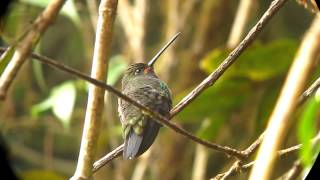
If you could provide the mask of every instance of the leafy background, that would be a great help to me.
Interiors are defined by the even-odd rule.
[[[301,38],[311,22],[313,15],[294,2],[289,1],[271,21],[256,41],[240,56],[238,60],[215,85],[204,92],[197,99],[174,118],[175,122],[204,139],[243,150],[263,131],[290,65],[298,48]],[[1,134],[7,142],[13,167],[22,179],[65,179],[71,176],[75,169],[80,143],[87,97],[88,83],[30,59],[19,74],[6,100],[0,104],[0,126]],[[230,51],[225,45],[235,14],[239,2],[215,0],[218,4],[208,16],[213,21],[207,21],[207,28],[202,48],[194,55],[192,47],[196,43],[193,38],[197,35],[197,21],[204,6],[209,0],[197,3],[189,18],[175,49],[177,56],[178,65],[174,74],[174,81],[169,82],[174,98],[174,103],[178,102],[220,64]],[[46,55],[83,72],[89,73],[94,39],[94,31],[90,21],[87,5],[84,1],[69,0],[54,23],[43,36],[34,51]],[[144,179],[190,179],[195,156],[197,152],[195,144],[163,127],[153,147]],[[316,135],[318,129],[320,92],[316,97],[309,99],[294,115],[294,123],[285,146],[301,143],[306,143],[299,153],[286,157],[278,163],[277,176],[288,170],[295,158],[301,157],[306,168],[310,167],[319,148],[313,148],[308,140]],[[48,4],[49,0],[20,0],[12,4],[5,18],[1,20],[1,46],[7,46],[23,36],[33,20]],[[167,5],[172,1],[155,1],[148,6],[145,46],[147,59],[153,56],[163,43],[166,24]],[[106,97],[106,102],[97,158],[110,151],[122,143],[121,128],[117,114],[117,98],[109,93]],[[127,49],[127,41],[123,36],[124,30],[117,18],[114,34],[111,60],[109,66],[107,82],[119,89],[122,73],[133,60]],[[130,179],[135,167],[139,160],[127,161],[119,158],[95,174],[95,179]],[[222,154],[208,150],[209,155],[205,178],[211,178],[229,167],[231,161]],[[247,31],[258,19],[271,1],[257,1]],[[13,54],[9,53],[0,63],[0,74]],[[312,74],[309,84],[320,75],[318,67]],[[245,173],[235,178],[246,178]],[[157,69],[160,75],[164,67]]]

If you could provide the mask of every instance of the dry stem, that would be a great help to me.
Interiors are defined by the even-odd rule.
[[[92,166],[94,158],[96,152],[97,142],[100,129],[101,119],[102,112],[104,103],[104,89],[96,86],[91,85],[89,89],[88,102],[86,113],[81,144],[77,167],[74,176],[71,178],[75,180],[82,179],[89,179],[92,174]],[[104,81],[107,77],[107,63],[110,56],[110,52],[112,39],[112,33],[115,16],[118,2],[117,0],[101,0],[99,8],[99,13],[97,23],[97,29],[96,36],[93,59],[92,69],[91,76],[96,79],[100,81]]]
[[[285,83],[282,90],[279,98],[272,114],[269,121],[265,137],[262,142],[257,158],[257,162],[255,164],[250,176],[250,180],[259,179],[269,179],[274,163],[276,155],[276,152],[286,136],[287,131],[290,127],[291,117],[295,109],[298,104],[298,100],[299,96],[302,92],[306,82],[309,74],[311,71],[319,53],[320,45],[319,38],[320,40],[320,14],[315,19],[310,28],[307,32],[301,44],[297,55],[291,67]]]

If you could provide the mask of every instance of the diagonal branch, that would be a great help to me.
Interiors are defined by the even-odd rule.
[[[257,37],[257,36],[262,30],[269,21],[275,14],[284,4],[287,0],[274,0],[271,4],[267,10],[256,24],[249,32],[247,35],[241,42],[228,56],[213,73],[212,73],[204,80],[191,92],[178,103],[171,111],[171,117],[175,116],[176,114],[182,110],[189,104],[197,97],[206,89],[213,85],[222,75],[237,59],[241,54]]]
[[[231,66],[249,44],[256,38],[258,34],[267,23],[280,8],[286,0],[274,0],[268,9],[261,18],[258,22],[250,31],[243,41],[235,48],[216,70],[211,74],[196,88],[177,105],[171,110],[171,115],[170,119],[178,113],[201,93],[210,86],[225,72],[227,68]],[[35,57],[43,62],[65,71],[69,72],[98,86],[113,93],[124,100],[129,102],[138,107],[142,110],[146,112],[151,116],[158,122],[167,126],[174,130],[176,132],[198,143],[218,151],[220,151],[237,158],[242,159],[246,157],[245,153],[229,147],[223,146],[206,141],[198,138],[187,131],[178,126],[174,123],[170,122],[166,118],[146,107],[134,101],[117,90],[110,86],[109,86],[102,82],[94,79],[87,76],[82,73],[62,65],[54,61],[49,61],[48,62],[49,58],[41,58],[34,56]]]
[[[4,71],[1,75],[0,80],[0,99],[4,99],[6,95],[8,90],[17,74],[19,70],[36,44],[40,37],[54,20],[58,14],[63,5],[66,0],[54,0],[48,5],[44,11],[40,14],[32,25],[30,30],[21,41],[17,43],[15,51],[11,60]]]
[[[93,164],[93,168],[92,170],[94,174],[97,171],[106,164],[113,160],[114,159],[122,155],[123,151],[124,144],[121,145],[117,147],[117,148],[110,152],[102,158],[97,161]]]
[[[78,71],[68,67],[54,60],[47,57],[35,54],[31,54],[31,57],[41,62],[49,65],[64,71],[70,73],[95,85],[103,89],[113,93],[120,98],[134,105],[152,117],[156,121],[168,127],[178,133],[192,140],[197,143],[201,144],[209,148],[222,152],[226,153],[228,155],[233,156],[239,159],[245,158],[241,151],[225,146],[222,146],[199,138],[194,135],[181,127],[175,123],[171,122],[166,118],[158,113],[130,98],[111,86],[108,85],[103,82],[90,77]],[[4,48],[0,48],[0,51],[4,51]]]

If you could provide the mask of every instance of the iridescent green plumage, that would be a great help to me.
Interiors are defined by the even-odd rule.
[[[152,68],[145,64],[141,63],[130,65],[130,68],[126,72],[122,81],[122,92],[126,95],[144,105],[165,116],[168,116],[171,108],[171,96],[167,85],[156,76]],[[119,99],[119,113],[123,128],[123,135],[125,139],[124,157],[129,159],[138,156],[147,150],[153,142],[158,133],[158,131],[161,125],[150,119],[150,116],[133,105],[123,100]]]
[[[168,86],[156,76],[153,69],[153,65],[166,48],[177,38],[180,33],[178,33],[158,52],[154,58],[152,58],[148,64],[140,63],[132,64],[124,74],[122,81],[122,92],[134,100],[166,117],[169,117],[169,113],[172,105],[171,95]],[[149,115],[130,103],[120,99],[118,109],[123,129],[123,134],[125,142],[123,153],[125,159],[131,159],[140,155],[148,149],[154,141],[161,125],[152,119]]]

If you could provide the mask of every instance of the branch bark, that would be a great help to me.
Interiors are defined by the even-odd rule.
[[[213,72],[204,80],[191,92],[178,103],[171,111],[171,117],[175,116],[176,114],[182,110],[189,104],[197,97],[206,89],[213,85],[222,75],[237,59],[246,48],[255,40],[257,36],[273,16],[284,4],[287,0],[274,0],[271,4],[267,10],[256,24],[249,32],[247,35],[241,42],[228,56],[220,65],[217,69]]]
[[[45,32],[48,27],[54,20],[58,14],[63,5],[66,0],[54,0],[48,5],[44,11],[40,14],[32,25],[32,28],[21,41],[16,45],[16,49],[13,56],[11,60],[5,69],[0,78],[0,98],[1,100],[5,99],[7,92],[18,72],[21,67],[26,60],[29,54],[37,43],[41,35]]]
[[[196,88],[177,105],[171,111],[171,115],[170,119],[176,115],[179,112],[194,99],[203,91],[210,86],[225,72],[227,68],[231,66],[236,59],[244,50],[257,36],[257,35],[271,18],[280,8],[287,0],[275,0],[264,14],[258,22],[251,30],[242,42],[238,46],[224,61],[218,68],[217,70],[210,75]],[[242,159],[246,157],[246,152],[238,151],[238,150],[208,142],[209,141],[204,141],[198,138],[187,131],[181,128],[167,119],[138,103],[132,100],[115,89],[113,87],[109,86],[102,82],[91,78],[79,72],[66,67],[56,62],[47,60],[51,60],[47,58],[43,61],[55,67],[60,68],[65,71],[70,72],[85,80],[89,81],[94,84],[107,90],[112,92],[119,97],[129,102],[143,110],[147,112],[159,122],[163,124],[172,129],[178,133],[198,143],[208,147],[225,153],[232,156]]]
[[[310,28],[307,32],[300,46],[299,50],[291,67],[285,83],[282,90],[274,110],[269,120],[268,126],[267,128],[265,137],[262,142],[257,158],[257,162],[254,166],[250,176],[250,180],[259,179],[269,179],[273,168],[274,162],[276,156],[276,152],[286,136],[287,131],[290,127],[290,123],[292,118],[290,118],[295,109],[298,104],[298,99],[300,94],[301,94],[307,80],[308,76],[316,61],[319,54],[320,44],[320,15],[317,15],[312,24]]]
[[[224,173],[219,174],[215,177],[210,179],[213,180],[223,180],[228,178],[238,173],[241,173],[249,171],[254,165],[256,162],[254,161],[244,164],[240,161],[236,161],[229,169],[229,170]],[[291,153],[295,152],[300,149],[301,149],[302,145],[303,144],[299,144],[282,150],[277,151],[276,156],[278,157],[282,157]],[[296,164],[298,162],[297,160],[294,164],[293,168],[289,171],[288,175],[288,179],[292,177],[298,173],[299,169],[297,169]],[[318,144],[320,139],[320,135],[319,133],[311,140],[314,145]]]
[[[75,180],[82,179],[89,179],[92,174],[92,166],[96,152],[97,142],[99,134],[101,121],[101,116],[103,108],[104,102],[104,89],[96,86],[91,85],[89,89],[88,102],[86,113],[81,144],[77,167],[74,175],[71,179]],[[97,23],[97,29],[96,36],[93,59],[92,69],[91,76],[96,79],[100,81],[104,81],[107,77],[107,70],[108,60],[110,56],[112,37],[113,26],[118,2],[117,0],[101,0],[99,8],[99,13]]]
[[[91,171],[95,172],[97,171],[106,164],[108,163],[117,157],[119,157],[121,154],[122,156],[124,144],[121,145],[106,155],[102,158],[97,161],[93,164],[93,170]]]
[[[32,52],[31,57],[45,64],[46,64],[63,71],[74,75],[79,78],[89,82],[104,89],[113,93],[119,97],[132,103],[137,103],[132,100],[124,95],[122,93],[110,86],[109,86],[103,82],[99,81],[88,76],[76,70],[70,68],[54,60],[44,56],[38,55],[33,53]],[[93,169],[94,173],[96,171],[104,165],[111,161],[115,158],[120,156],[122,152],[123,145],[122,145],[110,152],[99,160],[94,163],[94,167]],[[264,133],[262,133],[257,140],[254,141],[247,149],[243,151],[239,151],[239,154],[243,154],[241,156],[245,159],[250,157],[256,150],[260,144],[264,136]],[[319,85],[320,77],[315,81],[311,85],[300,97],[299,105],[300,105],[318,89],[314,87],[320,86]],[[4,51],[8,48],[0,48],[0,52],[6,52]],[[144,111],[148,112],[148,110]]]
[[[44,63],[52,66],[59,69],[72,74],[93,84],[105,90],[109,91],[113,93],[120,98],[121,98],[126,101],[131,103],[135,106],[139,108],[147,113],[156,121],[168,127],[173,130],[177,133],[182,135],[192,140],[193,141],[203,145],[207,147],[227,154],[228,155],[233,156],[237,158],[242,159],[244,156],[242,152],[227,146],[222,146],[199,138],[194,135],[181,127],[175,123],[171,122],[166,118],[158,113],[153,111],[149,108],[133,100],[116,89],[104,83],[103,81],[92,78],[78,71],[68,67],[51,59],[44,56],[40,56],[32,53],[32,57]]]

